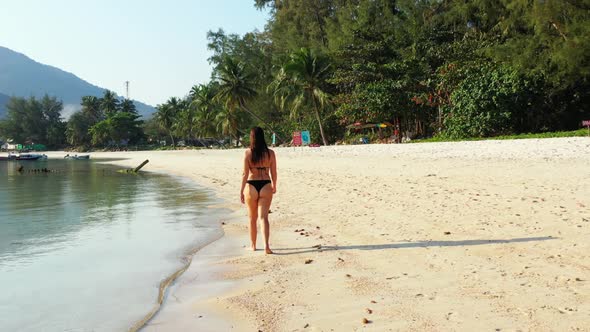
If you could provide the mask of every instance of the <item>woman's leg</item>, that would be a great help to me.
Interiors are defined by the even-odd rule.
[[[256,251],[257,230],[258,208],[258,193],[252,185],[248,184],[244,190],[246,204],[248,208],[249,220],[250,221],[249,225],[251,244],[252,250]]]
[[[263,227],[265,242],[265,252],[268,254],[272,254],[269,243],[269,221],[268,216],[273,196],[271,184],[267,184],[260,190],[258,200],[258,214],[261,220]]]

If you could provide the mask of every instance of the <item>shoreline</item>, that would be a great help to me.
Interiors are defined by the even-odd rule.
[[[220,240],[224,236],[223,234],[219,237],[211,239],[200,246],[192,250],[184,256],[181,260],[183,264],[179,269],[175,271],[166,278],[160,282],[158,289],[158,295],[154,306],[151,311],[147,313],[144,317],[133,324],[128,330],[130,332],[135,332],[144,329],[158,314],[164,306],[164,301],[169,294],[169,289],[190,267],[192,265],[193,259],[197,252],[216,241]]]
[[[590,246],[584,239],[590,237],[590,180],[586,175],[590,159],[590,140],[585,138],[560,138],[538,140],[488,141],[394,145],[333,146],[318,148],[278,148],[279,188],[271,209],[271,242],[275,255],[246,252],[241,247],[247,243],[246,212],[238,202],[241,150],[212,150],[93,153],[91,157],[131,158],[117,163],[128,167],[150,158],[149,171],[170,173],[191,179],[201,186],[213,190],[232,213],[223,228],[226,235],[197,253],[191,266],[170,289],[168,302],[145,330],[163,331],[185,328],[213,331],[216,323],[224,330],[353,330],[368,328],[418,331],[498,329],[505,330],[590,330],[586,317],[590,309],[590,284],[584,277],[590,269]],[[219,292],[212,292],[198,281],[208,280]]]
[[[140,331],[149,331],[154,319],[159,315],[169,299],[171,291],[182,276],[195,265],[203,266],[202,261],[206,259],[201,255],[208,253],[203,248],[210,247],[214,243],[222,243],[222,240],[227,234],[222,224],[219,225],[220,234],[211,237],[196,247],[191,245],[182,255],[179,259],[180,267],[173,271],[162,280],[158,281],[157,293],[150,311],[145,313],[141,318],[132,322],[126,330],[131,332]],[[210,187],[203,186],[202,184],[189,177],[163,171],[144,169],[145,172],[169,177],[181,182],[190,183],[190,186],[195,186],[207,196],[207,210],[210,214],[207,218],[212,218],[211,222],[215,223],[222,220],[228,220],[227,215],[228,211],[221,211],[223,208],[223,199],[218,197],[217,192]],[[94,162],[112,166],[122,169],[133,168],[138,165],[134,165],[131,158],[117,156],[113,157],[92,158]],[[46,154],[52,159],[61,159],[68,152],[60,151],[51,151]],[[226,326],[222,319],[217,319],[213,326],[216,326],[210,331],[217,331],[222,326]],[[214,281],[210,278],[199,281],[202,283]],[[207,269],[211,271],[216,270],[212,267],[208,265]],[[71,162],[86,162],[83,160],[81,161],[75,160]],[[214,291],[209,294],[215,294]],[[161,325],[156,322],[155,325]],[[193,281],[197,278],[192,278]]]
[[[184,274],[202,274],[203,270],[196,267],[197,266],[206,269],[211,273],[216,271],[212,264],[207,258],[208,254],[218,255],[221,250],[226,250],[231,246],[225,243],[235,242],[228,235],[224,226],[226,222],[221,222],[221,234],[192,249],[181,258],[182,266],[159,283],[157,299],[152,310],[141,319],[135,322],[128,330],[129,332],[144,331],[151,331],[154,325],[160,327],[163,323],[159,321],[162,311],[166,306],[166,301],[171,301],[170,297],[175,285],[183,281],[182,278],[187,278],[194,282],[198,278],[194,276],[188,277]],[[210,202],[208,209],[219,209],[224,207],[223,199],[218,197],[217,193],[213,188],[204,186],[194,179],[176,174],[172,174],[161,171],[144,171],[172,177],[180,181],[189,181],[201,190],[209,191],[207,195]],[[203,315],[216,317],[213,319],[203,319],[200,325],[207,325],[208,329],[201,326],[200,331],[217,331],[228,328],[228,324],[221,318],[217,318],[216,313],[210,309],[204,311]],[[137,166],[129,163],[129,159],[112,160],[106,159],[94,159],[95,162],[123,167],[132,168]],[[228,287],[218,287],[220,289],[208,290],[208,299],[216,294],[221,294],[221,290]],[[197,282],[201,285],[214,282],[212,277],[202,278]],[[166,328],[177,331],[182,323],[175,322]],[[228,215],[215,211],[212,216],[216,219]],[[238,256],[240,252],[233,250],[231,256]],[[221,245],[221,249],[211,249]],[[228,220],[232,218],[223,218],[219,220]],[[173,312],[172,315],[176,316],[179,313]],[[170,314],[166,313],[164,319]],[[208,300],[204,296],[202,300]],[[189,328],[194,326],[185,326]]]
[[[193,249],[182,258],[183,266],[161,281],[158,288],[158,296],[152,310],[128,329],[129,332],[159,330],[164,325],[165,330],[178,330],[195,328],[191,324],[192,319],[187,322],[179,317],[181,313],[172,308],[170,313],[166,312],[162,315],[164,309],[168,310],[174,303],[166,303],[172,295],[177,301],[177,296],[171,294],[179,284],[188,280],[192,283],[196,283],[198,287],[208,284],[207,290],[201,289],[200,301],[206,302],[214,297],[239,286],[239,281],[232,282],[215,287],[209,288],[210,283],[220,282],[214,279],[216,273],[221,273],[227,269],[213,266],[218,262],[211,260],[210,256],[217,257],[227,250],[231,253],[226,257],[233,258],[243,255],[242,247],[236,246],[237,240],[240,236],[235,230],[228,230],[228,223],[236,222],[239,217],[233,216],[237,211],[229,209],[228,213],[223,214],[216,212],[215,218],[225,216],[220,219],[222,234]],[[209,317],[205,319],[200,319],[199,326],[199,331],[215,331],[233,329],[233,323],[238,322],[242,325],[241,329],[250,324],[233,315],[226,313],[220,314],[221,309],[215,310],[204,308],[198,318]],[[152,171],[147,167],[144,171],[172,177],[184,181],[189,181],[203,190],[209,191],[210,209],[228,209],[224,199],[219,197],[219,193],[211,186],[207,186],[189,176],[171,173],[161,170]],[[111,157],[92,159],[100,163],[113,165],[126,168],[135,168],[137,159],[122,157],[122,159],[112,160]],[[166,322],[169,316],[173,317],[173,323]],[[50,153],[53,157],[66,152]],[[224,319],[228,316],[233,316],[230,322]],[[205,270],[208,277],[202,277]],[[190,295],[197,295],[192,291]]]

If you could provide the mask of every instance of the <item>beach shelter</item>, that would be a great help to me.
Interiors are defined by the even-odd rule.
[[[359,122],[356,122],[345,127],[350,130],[355,130],[358,132],[364,129],[370,129],[373,134],[375,133],[375,129],[379,130],[378,131],[379,139],[382,139],[382,129],[387,128],[394,128],[394,125],[389,122],[371,123],[367,123],[363,124]],[[364,143],[367,140],[363,140]]]
[[[345,127],[348,129],[357,129],[376,128],[382,128],[393,127],[392,123],[387,122],[377,123],[369,123],[363,124],[359,122],[356,122]]]

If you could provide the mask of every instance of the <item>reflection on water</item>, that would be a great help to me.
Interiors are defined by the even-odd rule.
[[[16,172],[17,162],[5,162],[0,165],[0,169],[6,168],[7,177],[0,177],[0,220],[2,220],[0,238],[0,257],[8,257],[38,243],[58,242],[70,232],[102,222],[112,222],[115,214],[124,214],[131,219],[133,211],[127,207],[134,202],[143,198],[135,195],[141,186],[146,190],[150,182],[141,177],[123,178],[124,174],[118,174],[112,169],[106,169],[94,163],[73,161],[69,162],[55,162],[21,163],[27,169],[50,167],[56,173],[28,173],[20,174]]]
[[[215,217],[210,209],[206,209],[207,195],[191,185],[172,178],[153,174],[135,175],[117,173],[115,168],[87,161],[67,160],[51,160],[34,162],[0,161],[0,292],[8,301],[0,301],[0,326],[32,331],[40,328],[47,331],[71,329],[103,331],[124,329],[147,312],[155,300],[158,283],[180,265],[180,258],[190,247],[194,247],[221,233],[212,221]],[[52,173],[31,173],[26,171],[37,168],[49,168]],[[18,165],[24,165],[25,173],[17,172]]]

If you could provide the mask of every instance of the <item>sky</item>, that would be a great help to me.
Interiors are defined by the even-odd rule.
[[[228,33],[243,34],[257,29],[263,30],[269,14],[258,10],[254,7],[254,0],[28,0],[0,0],[0,45],[24,54],[36,61],[68,71],[95,85],[112,90],[125,97],[125,80],[130,82],[129,97],[156,106],[173,96],[184,97],[193,85],[210,81],[211,67],[206,60],[211,54],[207,49],[206,32],[221,28]]]

